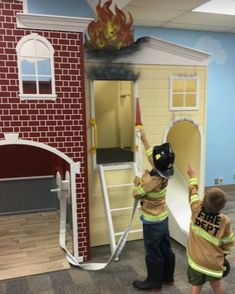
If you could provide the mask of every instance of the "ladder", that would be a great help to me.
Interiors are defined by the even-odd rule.
[[[108,171],[115,171],[129,169],[133,171],[133,178],[138,175],[138,171],[136,163],[130,162],[132,163],[123,163],[112,165],[98,165],[99,174],[104,203],[107,220],[108,225],[108,229],[110,241],[110,245],[111,253],[115,252],[116,246],[116,241],[115,237],[117,236],[121,236],[123,233],[123,231],[119,232],[114,232],[114,229],[112,213],[115,212],[119,211],[130,210],[130,213],[133,207],[131,206],[115,208],[112,208],[110,205],[109,193],[107,192],[111,189],[115,189],[116,188],[133,186],[133,183],[124,183],[120,184],[108,185],[106,183],[105,172]],[[129,233],[143,232],[142,231],[142,229],[138,229],[134,230],[130,230]]]

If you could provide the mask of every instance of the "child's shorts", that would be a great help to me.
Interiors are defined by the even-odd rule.
[[[218,278],[206,275],[196,271],[189,266],[188,267],[187,273],[188,281],[191,285],[195,285],[196,286],[202,285],[206,282],[209,282],[218,280],[221,278]]]

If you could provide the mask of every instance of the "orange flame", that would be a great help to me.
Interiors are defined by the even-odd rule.
[[[98,20],[96,21],[92,21],[88,26],[88,34],[90,38],[88,42],[88,47],[94,50],[103,49],[107,49],[111,50],[126,47],[134,43],[133,30],[132,26],[133,22],[133,18],[129,12],[129,22],[124,14],[115,4],[115,15],[109,8],[113,0],[108,1],[104,3],[102,8],[100,4],[101,0],[99,2],[96,8]]]

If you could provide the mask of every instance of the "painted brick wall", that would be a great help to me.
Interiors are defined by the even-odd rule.
[[[83,38],[83,33],[77,33],[39,30],[17,29],[16,24],[16,13],[23,11],[22,3],[18,1],[1,0],[0,5],[0,139],[4,139],[4,132],[18,132],[21,139],[32,140],[47,144],[61,151],[75,161],[81,161],[81,173],[76,180],[77,194],[77,203],[79,255],[84,256],[87,260],[89,253],[88,208],[87,157],[85,104],[84,81]],[[20,101],[19,96],[18,70],[17,65],[16,45],[22,37],[34,32],[48,39],[54,48],[55,81],[57,98],[55,102],[46,101]]]

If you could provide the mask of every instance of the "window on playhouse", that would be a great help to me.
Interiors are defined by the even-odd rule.
[[[33,33],[22,38],[17,45],[18,68],[19,70],[19,81],[20,93],[19,95],[22,100],[29,99],[48,99],[52,100],[56,98],[55,90],[54,69],[54,50],[52,46],[48,40],[41,36],[35,33]]]
[[[135,126],[134,119],[135,115],[134,106],[135,102],[134,97],[134,81],[112,80],[95,80],[91,82],[91,118],[92,140],[90,149],[93,156],[93,165],[95,169],[97,164],[114,164],[126,162],[134,162],[135,142]]]
[[[171,111],[190,110],[198,110],[199,106],[199,80],[197,76],[189,77],[175,76],[171,76],[170,81],[170,102],[169,107]]]

